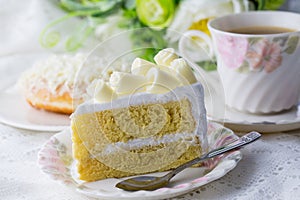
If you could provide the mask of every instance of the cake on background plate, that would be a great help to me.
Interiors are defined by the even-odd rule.
[[[108,75],[104,68],[106,62],[104,58],[96,57],[91,57],[91,55],[87,61],[88,54],[78,53],[74,55],[68,54],[52,55],[45,59],[36,61],[34,65],[23,73],[19,79],[18,84],[26,100],[32,107],[48,111],[66,114],[70,114],[75,110],[76,106],[85,100],[86,89],[94,79],[101,77],[105,80]],[[122,71],[127,69],[118,69]]]
[[[73,156],[77,163],[76,167],[80,179],[86,181],[94,181],[109,178],[116,178],[153,172],[170,170],[203,154],[207,148],[207,139],[206,134],[207,128],[206,113],[204,105],[204,94],[202,84],[197,82],[192,70],[184,60],[176,55],[173,49],[163,49],[154,58],[155,64],[136,57],[132,64],[130,73],[113,71],[108,81],[101,79],[95,80],[88,89],[89,94],[93,97],[91,100],[79,105],[71,117],[73,149]]]

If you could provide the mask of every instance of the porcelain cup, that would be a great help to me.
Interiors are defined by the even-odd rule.
[[[199,37],[207,43],[209,53],[213,52],[216,56],[217,60],[217,70],[221,80],[224,89],[225,99],[225,104],[229,107],[244,112],[257,113],[262,114],[278,112],[289,109],[296,105],[299,101],[300,91],[300,14],[290,12],[276,11],[254,11],[228,15],[211,20],[208,25],[212,39],[209,37],[203,37],[203,32],[191,31],[185,34],[194,37]],[[292,32],[288,32],[272,34],[250,34],[232,33],[231,30],[246,27],[259,27],[279,27],[292,29]]]

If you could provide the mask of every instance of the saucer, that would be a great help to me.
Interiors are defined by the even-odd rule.
[[[229,109],[226,115],[226,118],[228,115],[228,119],[225,120],[225,125],[237,131],[248,131],[255,130],[261,132],[282,132],[294,130],[300,128],[300,118],[297,114],[298,110],[297,108],[294,108],[288,111],[276,114],[264,115],[257,115],[244,113],[240,113],[236,111],[233,111]],[[243,119],[243,121],[239,121],[238,119]]]
[[[225,95],[223,89],[218,73],[216,71],[210,72],[210,76],[214,78],[214,84],[218,86],[218,90],[213,89],[208,84],[205,88],[205,104],[207,112],[207,116],[208,120],[220,123],[229,128],[237,132],[242,132],[257,131],[263,133],[282,132],[300,129],[300,98],[298,105],[288,110],[277,113],[265,114],[255,114],[237,111],[237,110],[225,106]]]
[[[231,108],[225,107],[225,112],[221,115],[217,115],[215,112],[215,115],[210,115],[208,111],[208,119],[212,121],[218,122],[231,129],[238,132],[248,132],[254,130],[263,133],[282,132],[289,131],[297,129],[300,129],[300,122],[299,107],[294,106],[292,109],[278,113],[268,114],[255,114],[240,112]]]

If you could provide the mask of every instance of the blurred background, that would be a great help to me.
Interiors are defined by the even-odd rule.
[[[295,12],[300,12],[300,0],[189,0],[153,0],[149,1],[121,0],[32,0],[21,1],[15,0],[8,1],[4,0],[0,0],[0,39],[1,43],[0,48],[0,56],[6,56],[20,53],[41,52],[73,52],[82,49],[90,50],[94,44],[123,29],[123,30],[142,27],[155,27],[155,36],[163,33],[167,27],[179,31],[184,27],[190,29],[199,29],[203,30],[202,24],[208,19],[230,13],[261,9],[272,9],[289,10]],[[175,41],[179,38],[166,34],[169,40]],[[191,16],[183,12],[188,11],[198,13],[198,15]],[[199,24],[188,24],[190,19],[195,23],[197,19]],[[63,44],[63,39],[68,40],[68,44]],[[151,19],[152,15],[157,15],[157,19]],[[153,37],[153,32],[149,31],[150,37]],[[160,46],[164,46],[163,42],[158,42]],[[56,24],[50,24],[56,21]],[[143,36],[148,37],[145,33]],[[44,30],[44,35],[41,39]]]
[[[280,8],[280,10],[286,10],[294,12],[300,12],[300,1],[298,0],[286,0],[286,1]]]
[[[6,72],[5,66],[13,66],[19,69],[9,70],[9,74],[14,74],[30,66],[38,58],[55,53],[75,53],[81,51],[90,51],[98,44],[115,34],[128,30],[134,30],[131,38],[129,38],[133,46],[148,45],[160,49],[171,46],[176,48],[180,35],[186,31],[192,29],[199,30],[209,35],[207,27],[207,22],[213,18],[232,13],[244,12],[250,10],[287,10],[295,12],[300,12],[300,0],[146,0],[28,0],[24,1],[14,0],[8,1],[4,0],[0,0],[0,72]],[[208,70],[215,70],[214,63],[204,61],[199,64]],[[151,59],[156,52],[154,50],[144,51],[144,59]],[[138,31],[139,28],[144,28],[144,31]]]

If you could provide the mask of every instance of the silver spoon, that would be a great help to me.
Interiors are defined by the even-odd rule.
[[[176,168],[172,171],[165,175],[161,177],[149,176],[141,176],[132,178],[122,181],[117,184],[116,183],[116,187],[129,191],[148,190],[153,190],[166,186],[173,177],[180,172],[185,169],[199,163],[203,161],[225,153],[229,151],[235,150],[239,148],[256,140],[262,136],[258,132],[253,131],[241,137],[237,140],[228,145],[211,151],[182,165]]]

